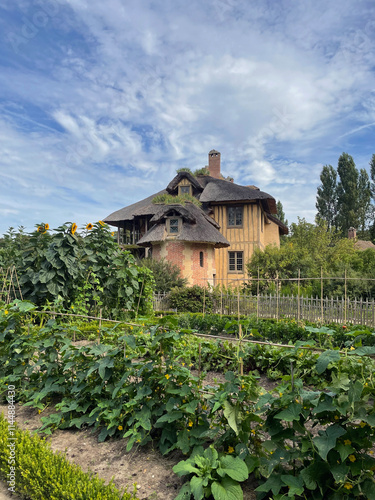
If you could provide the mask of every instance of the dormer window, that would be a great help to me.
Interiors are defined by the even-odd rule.
[[[181,195],[186,194],[191,195],[192,193],[192,188],[190,184],[188,185],[179,185],[178,188],[178,194]]]
[[[181,221],[181,218],[177,217],[171,217],[167,219],[167,229],[168,233],[172,235],[176,235],[179,233]]]

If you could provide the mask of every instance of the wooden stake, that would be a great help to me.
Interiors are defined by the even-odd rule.
[[[323,325],[324,321],[324,316],[323,299],[323,267],[321,267],[321,322]]]

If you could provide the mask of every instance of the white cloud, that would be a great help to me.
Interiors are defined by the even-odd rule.
[[[0,233],[9,225],[17,225],[17,209],[29,227],[43,210],[58,217],[67,212],[73,215],[80,211],[84,223],[89,220],[90,211],[100,217],[165,187],[179,166],[200,167],[207,163],[207,152],[214,147],[222,152],[222,171],[242,184],[255,184],[282,200],[289,221],[303,214],[312,220],[315,212],[315,197],[321,165],[335,162],[341,152],[350,147],[364,158],[362,144],[356,144],[371,127],[375,119],[373,78],[375,28],[373,3],[366,0],[343,0],[339,5],[318,0],[300,3],[229,0],[192,1],[188,7],[172,0],[139,2],[69,0],[58,3],[58,13],[31,39],[20,46],[21,54],[16,56],[6,44],[0,82],[4,101],[0,110],[3,154],[0,163],[0,177],[13,196],[5,195],[5,210],[10,207]],[[31,1],[24,0],[16,20],[11,20],[14,33],[22,33],[22,12],[27,11],[30,19],[37,8]],[[15,16],[19,7],[9,1],[3,6]]]

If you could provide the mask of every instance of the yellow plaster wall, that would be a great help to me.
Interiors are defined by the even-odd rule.
[[[219,223],[221,232],[230,243],[230,247],[215,250],[216,275],[218,284],[236,284],[236,280],[242,280],[246,278],[246,265],[253,253],[255,248],[265,249],[266,245],[274,243],[279,246],[279,237],[278,226],[272,222],[268,225],[265,220],[260,205],[256,203],[249,203],[243,206],[243,228],[228,228],[227,223],[227,205],[218,205],[214,206],[214,219]],[[229,272],[228,267],[229,251],[243,251],[244,273]],[[234,203],[233,206],[239,206],[240,204]],[[262,228],[261,217],[263,218],[263,226]]]

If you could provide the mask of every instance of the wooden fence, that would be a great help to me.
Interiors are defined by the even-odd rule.
[[[369,300],[351,300],[343,298],[327,298],[321,299],[317,297],[280,296],[276,294],[254,295],[221,295],[207,294],[207,303],[209,296],[213,303],[212,312],[219,314],[231,314],[254,315],[258,318],[272,318],[276,319],[291,318],[319,323],[329,323],[333,322],[344,324],[349,323],[365,325],[371,327],[375,327],[375,299]],[[170,307],[167,293],[154,294],[153,306],[156,311],[177,311]]]

